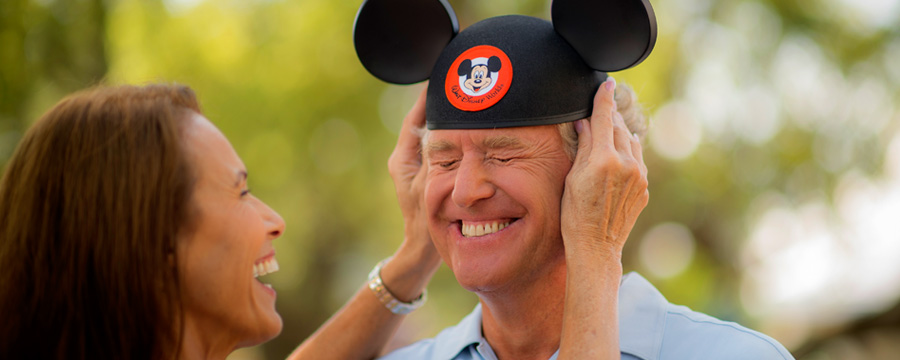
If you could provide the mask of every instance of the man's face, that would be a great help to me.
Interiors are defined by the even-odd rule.
[[[475,130],[431,130],[424,147],[427,168],[425,203],[429,216],[429,229],[436,247],[443,259],[453,271],[459,283],[469,291],[480,292],[496,291],[537,279],[553,265],[565,262],[559,224],[560,203],[566,176],[572,163],[567,155],[556,125]]]

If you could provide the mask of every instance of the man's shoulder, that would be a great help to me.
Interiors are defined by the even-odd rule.
[[[470,358],[468,351],[463,351],[473,344],[477,344],[482,340],[481,333],[481,308],[480,304],[458,324],[444,329],[436,337],[422,340],[396,350],[378,359],[381,360],[401,360],[405,359],[432,360],[465,359]]]
[[[623,353],[642,359],[793,359],[789,352],[778,342],[765,334],[752,330],[734,322],[726,321],[692,310],[687,307],[672,304],[648,281],[637,273],[630,273],[623,277],[619,295],[619,305],[620,345]]]
[[[716,359],[720,358],[737,359],[793,359],[792,355],[776,340],[760,332],[748,328],[734,322],[721,320],[706,314],[694,311],[684,306],[668,304],[666,311],[666,317],[664,335],[660,349],[660,359],[681,359],[690,354],[696,355],[702,354],[703,358]]]

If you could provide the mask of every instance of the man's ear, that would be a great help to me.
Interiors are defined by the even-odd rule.
[[[354,43],[358,57],[365,68],[376,77],[386,82],[398,84],[412,84],[428,79],[434,65],[443,49],[459,31],[458,21],[453,10],[445,0],[365,0],[358,11],[354,24]]]
[[[579,54],[590,67],[598,71],[609,72],[624,70],[640,63],[649,55],[655,44],[657,36],[657,27],[655,15],[648,0],[554,0],[552,4],[552,21],[555,29]]]

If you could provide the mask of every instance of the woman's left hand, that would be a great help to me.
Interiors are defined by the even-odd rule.
[[[649,201],[647,170],[642,157],[642,149],[637,137],[630,132],[617,108],[613,96],[616,81],[610,79],[602,84],[594,100],[594,110],[590,120],[580,120],[576,125],[579,135],[579,143],[576,158],[567,176],[561,211],[561,229],[567,251],[601,251],[620,256],[625,243],[638,217]]]

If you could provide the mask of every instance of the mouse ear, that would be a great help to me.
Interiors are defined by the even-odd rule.
[[[433,67],[441,52],[459,30],[458,22],[455,14],[446,0],[365,0],[358,11],[354,24],[354,43],[358,57],[365,68],[376,77],[386,82],[398,84],[409,84],[426,80],[430,75]]]
[[[598,71],[608,72],[624,70],[640,63],[649,55],[655,44],[657,36],[657,25],[655,15],[648,0],[554,0],[551,9],[554,28],[581,56],[588,65]]]

